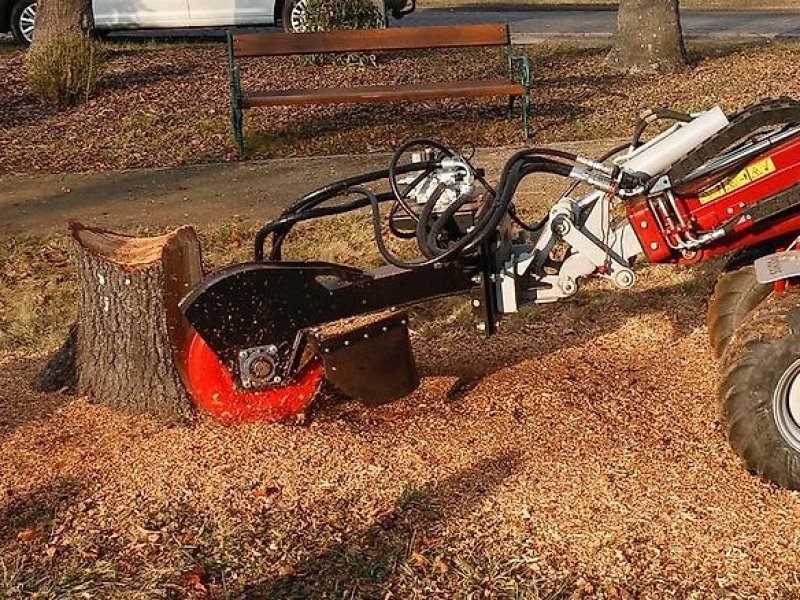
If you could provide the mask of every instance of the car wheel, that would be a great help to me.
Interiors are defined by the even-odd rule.
[[[284,30],[288,33],[300,33],[306,31],[306,16],[307,4],[306,0],[286,0],[283,5],[282,12],[282,23]]]
[[[12,34],[17,42],[23,44],[28,45],[33,41],[37,4],[36,0],[21,0],[13,6],[10,15],[10,21]]]

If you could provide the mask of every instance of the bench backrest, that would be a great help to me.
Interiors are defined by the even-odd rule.
[[[359,30],[347,30],[311,33],[257,33],[229,34],[233,57],[279,56],[376,51],[395,51],[434,48],[447,48],[507,46],[511,43],[507,24],[479,24],[460,26],[399,27],[381,29]]]

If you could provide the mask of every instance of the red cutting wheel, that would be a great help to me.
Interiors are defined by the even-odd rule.
[[[312,358],[301,370],[292,382],[282,387],[256,392],[238,389],[230,373],[213,351],[196,332],[190,341],[187,358],[186,373],[187,384],[196,404],[203,410],[225,424],[233,424],[251,422],[272,422],[284,420],[303,412],[313,400],[324,377],[324,367],[318,357]]]

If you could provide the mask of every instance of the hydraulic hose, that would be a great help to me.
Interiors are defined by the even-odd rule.
[[[572,172],[572,166],[543,156],[527,156],[528,153],[521,153],[513,164],[505,169],[498,192],[488,209],[481,215],[474,227],[461,238],[455,241],[448,248],[440,248],[435,242],[447,223],[461,206],[460,202],[455,202],[432,222],[425,246],[434,255],[418,261],[409,262],[398,258],[386,246],[381,225],[380,202],[377,196],[369,190],[362,187],[352,188],[347,192],[360,194],[369,200],[372,208],[372,218],[375,241],[382,256],[387,263],[405,269],[421,268],[471,253],[477,247],[495,233],[498,226],[507,212],[519,183],[524,177],[536,173],[550,173],[566,177]],[[435,202],[435,198],[431,198],[428,203]]]
[[[356,186],[360,186],[387,178],[389,173],[388,169],[384,169],[343,179],[313,191],[301,198],[282,212],[279,218],[264,225],[256,234],[254,242],[255,248],[255,261],[264,261],[264,247],[267,237],[274,232],[273,249],[270,255],[270,260],[280,260],[282,242],[293,226],[300,221],[346,212],[368,206],[369,202],[364,200],[346,209],[331,213],[320,213],[312,211],[319,205],[332,199],[340,196],[350,188]],[[433,169],[437,164],[433,161],[425,161],[396,167],[396,174],[402,174],[423,170]],[[394,195],[390,193],[379,194],[381,202],[394,199]]]
[[[301,221],[340,214],[371,206],[376,244],[386,263],[402,268],[414,268],[423,267],[471,253],[494,234],[506,214],[522,227],[530,231],[537,231],[545,221],[529,226],[518,218],[512,204],[513,197],[522,179],[534,173],[550,173],[569,178],[578,155],[560,150],[541,148],[525,149],[514,154],[504,167],[496,191],[486,183],[482,172],[468,164],[477,180],[483,184],[492,199],[479,214],[476,223],[462,236],[441,245],[445,228],[451,225],[456,214],[471,197],[459,198],[438,215],[435,208],[445,188],[438,188],[422,207],[419,216],[407,201],[407,194],[437,168],[442,157],[454,156],[455,152],[437,141],[420,138],[407,141],[395,151],[388,169],[368,173],[340,180],[311,192],[286,209],[277,220],[267,223],[257,232],[255,240],[255,260],[264,260],[264,245],[268,236],[273,236],[270,260],[280,260],[284,240],[293,227]],[[393,255],[386,245],[383,235],[380,203],[394,201],[389,217],[389,228],[393,234],[406,239],[416,238],[423,259],[418,261],[404,261]],[[404,165],[397,164],[405,152],[416,146],[432,147],[440,153],[436,160],[419,161]],[[397,230],[394,221],[400,209],[417,223],[415,233],[404,233]],[[387,177],[392,191],[376,194],[363,186]],[[421,172],[401,191],[397,179],[399,174]],[[357,194],[360,198],[331,206],[321,205],[339,196]]]

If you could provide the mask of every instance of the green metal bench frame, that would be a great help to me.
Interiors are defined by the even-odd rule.
[[[284,47],[273,50],[260,51],[251,49],[246,56],[291,56],[324,52],[333,53],[352,52],[352,48],[343,50],[339,47],[326,48],[326,41],[333,37],[355,33],[353,32],[314,33],[300,34],[243,34],[235,35],[230,29],[227,33],[227,50],[231,105],[231,119],[233,134],[239,153],[246,154],[246,144],[243,129],[243,116],[245,96],[242,89],[240,68],[236,63],[236,39],[249,38],[253,45],[262,47],[273,40]],[[507,25],[493,25],[497,27],[505,27],[509,80],[518,80],[524,90],[521,96],[522,125],[525,139],[530,138],[530,121],[532,74],[531,61],[527,56],[516,54],[508,33]],[[413,35],[412,29],[417,32],[424,31],[434,36],[441,36],[439,31],[446,27],[417,27],[392,30],[396,39],[406,34]],[[467,43],[437,41],[434,47],[441,48],[449,47],[454,48],[492,45],[466,41]],[[387,49],[378,44],[372,49],[362,42],[357,49],[362,52],[381,51]],[[509,117],[513,112],[514,102],[516,95],[509,97]],[[416,46],[417,42],[408,42],[408,50],[422,49],[426,46]],[[472,28],[478,29],[485,26],[461,26],[461,30]],[[286,36],[290,36],[295,42],[286,42]],[[390,49],[398,47],[396,41]]]

